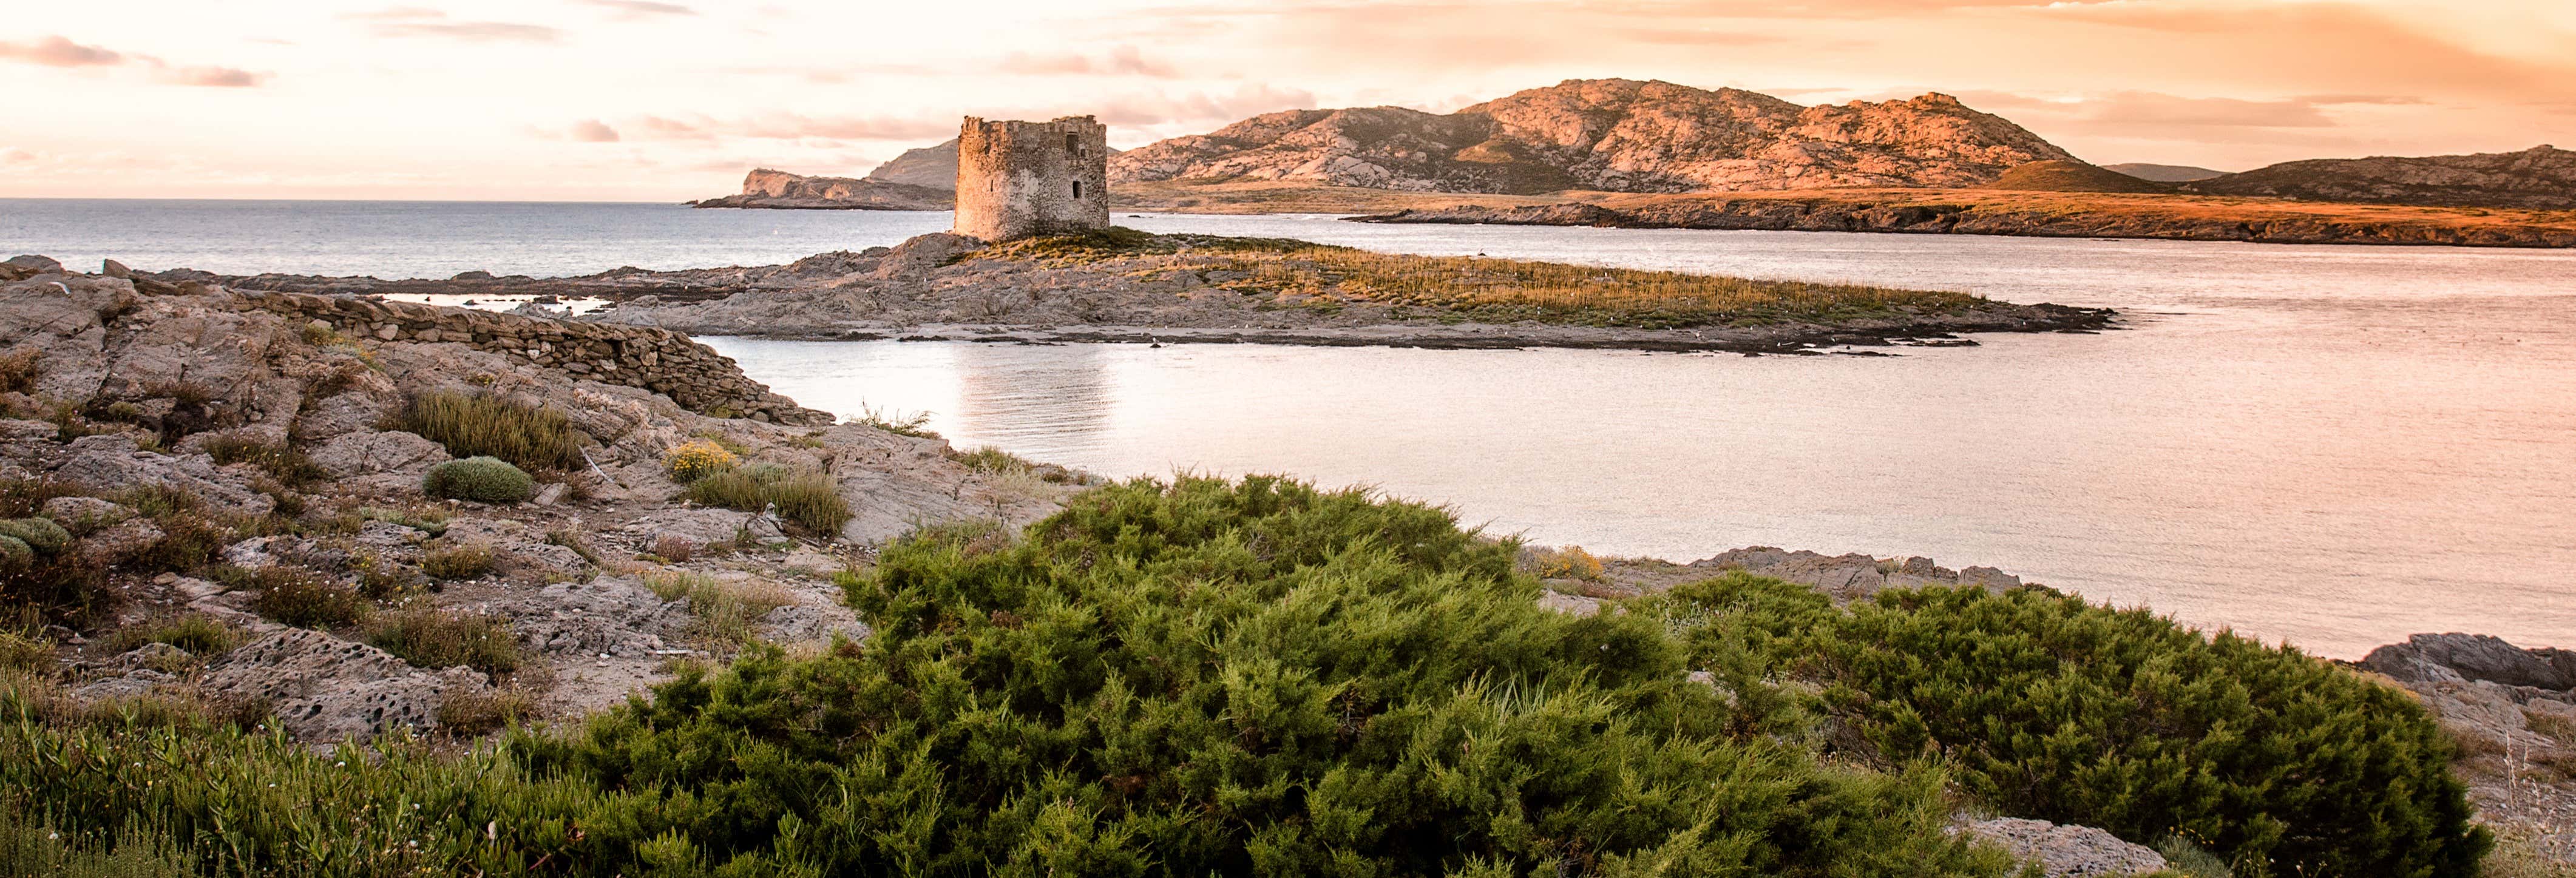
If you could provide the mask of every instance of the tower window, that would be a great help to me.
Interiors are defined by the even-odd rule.
[[[1072,182],[1072,197],[1079,200],[1083,195],[1082,182],[1078,180]]]
[[[1064,134],[1065,149],[1069,152],[1079,152],[1079,143],[1076,135],[1071,133]]]

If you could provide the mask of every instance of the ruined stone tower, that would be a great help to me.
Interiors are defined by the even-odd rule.
[[[1106,181],[1106,128],[1089,115],[1038,122],[964,118],[958,144],[959,157],[954,232],[994,242],[1035,235],[1076,233],[1109,227]]]

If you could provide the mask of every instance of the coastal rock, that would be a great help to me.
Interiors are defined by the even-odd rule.
[[[523,646],[538,654],[562,656],[609,656],[625,658],[648,657],[668,647],[661,635],[685,629],[690,617],[683,603],[667,603],[631,576],[602,576],[587,582],[562,582],[549,585],[533,596],[501,605],[499,611],[511,619],[511,626]]]
[[[200,687],[211,695],[268,701],[275,720],[289,733],[308,743],[362,739],[399,725],[425,730],[435,724],[440,703],[451,696],[479,694],[490,688],[481,675],[466,667],[431,670],[416,668],[375,647],[304,629],[286,629],[240,647],[209,665]]]
[[[857,642],[866,640],[872,633],[870,626],[860,621],[846,607],[835,604],[819,605],[790,604],[775,608],[759,620],[767,640],[783,644],[828,644],[836,638]]]
[[[2168,867],[2166,860],[2152,849],[2126,842],[2106,831],[2090,827],[2054,824],[2047,821],[2015,818],[2000,818],[1967,824],[1958,830],[1996,844],[2025,860],[2038,863],[2049,878],[2088,878],[2092,876],[2122,876],[2155,873]]]
[[[2019,577],[1988,567],[1970,567],[1960,572],[1937,566],[1930,558],[1912,557],[1900,560],[1884,560],[1858,553],[1828,556],[1808,551],[1786,551],[1775,547],[1759,546],[1732,550],[1690,563],[1689,567],[1720,571],[1738,570],[1815,587],[1840,602],[1863,598],[1884,589],[1929,586],[1974,586],[1997,590],[2021,586]]]
[[[865,210],[947,210],[954,206],[952,152],[952,183],[945,189],[870,179],[804,176],[766,168],[756,168],[747,174],[740,194],[694,202],[693,207],[710,208],[860,209]]]
[[[131,269],[114,259],[103,259],[100,274],[113,278],[124,279],[130,279],[132,275]]]
[[[2450,633],[2413,635],[2407,642],[2374,648],[2359,664],[2404,683],[2486,681],[2508,686],[2563,691],[2576,690],[2576,652],[2556,649],[2522,649],[2493,636]]]
[[[35,273],[58,273],[62,271],[62,264],[58,261],[46,256],[30,254],[22,254],[9,258],[0,264],[16,268],[25,269]]]
[[[161,485],[191,494],[217,512],[254,517],[267,514],[275,503],[269,496],[252,490],[233,474],[218,470],[205,455],[171,456],[136,450],[132,438],[119,434],[82,437],[71,442],[67,458],[55,471],[55,477],[95,491],[116,491],[140,485]]]
[[[311,461],[333,477],[342,478],[389,474],[412,480],[420,478],[431,465],[452,459],[443,446],[411,433],[394,431],[376,432],[348,432],[328,441],[311,454]]]

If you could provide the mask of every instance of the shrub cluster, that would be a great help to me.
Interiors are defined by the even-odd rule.
[[[241,629],[206,615],[194,613],[147,623],[130,625],[118,629],[109,641],[109,649],[120,654],[148,643],[165,643],[200,657],[210,656],[231,650],[245,639],[246,633]]]
[[[667,450],[664,456],[666,471],[671,479],[682,484],[690,484],[711,475],[734,468],[739,462],[739,457],[716,442],[702,439],[678,444]]]
[[[693,502],[756,513],[775,505],[778,515],[815,533],[833,534],[854,515],[828,476],[820,473],[796,473],[773,464],[754,464],[715,473],[690,484],[685,496]]]
[[[2224,855],[2239,875],[2468,875],[2489,843],[2472,823],[2462,785],[2448,773],[2450,746],[2438,727],[2409,696],[2284,647],[2271,647],[2224,632],[2209,637],[2142,610],[2113,610],[2037,588],[1994,593],[1972,588],[1886,591],[1842,611],[1805,587],[1737,574],[1631,604],[1672,626],[1713,674],[1785,667],[1827,686],[1821,702],[1861,752],[1890,765],[1932,755],[1952,765],[1958,783],[1983,803],[2007,814],[2101,827],[2136,843],[2190,837]]]
[[[1018,541],[971,529],[937,529],[888,549],[872,575],[847,581],[854,604],[878,632],[864,647],[801,660],[757,650],[717,674],[694,673],[592,724],[580,738],[520,741],[528,766],[638,795],[616,818],[586,821],[596,843],[637,859],[737,873],[1377,874],[1686,873],[1905,875],[2002,874],[2001,858],[1944,835],[1936,778],[1827,769],[1775,740],[1727,734],[1729,709],[1711,690],[1683,679],[1680,653],[1657,625],[1636,616],[1562,616],[1536,608],[1537,584],[1512,572],[1512,548],[1475,539],[1441,510],[1258,478],[1238,484],[1192,479],[1169,485],[1139,481],[1089,494]]]
[[[431,467],[424,477],[423,492],[431,497],[459,499],[498,504],[516,503],[527,499],[534,494],[534,479],[518,466],[494,457],[479,456],[444,462]]]
[[[490,394],[439,391],[413,396],[391,426],[438,442],[457,458],[493,457],[527,469],[572,471],[586,464],[581,445],[586,437],[560,412],[543,409]]]
[[[1598,558],[1579,546],[1565,546],[1553,548],[1539,547],[1528,551],[1534,574],[1546,579],[1578,579],[1597,582],[1604,574],[1604,565]]]

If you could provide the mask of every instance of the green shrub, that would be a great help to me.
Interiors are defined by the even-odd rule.
[[[2485,831],[2472,825],[2463,787],[2446,769],[2452,749],[2436,724],[2411,697],[2285,647],[2274,648],[2224,632],[2208,637],[2142,610],[2112,610],[2037,588],[1994,594],[1977,589],[1890,590],[1840,611],[1807,588],[1737,574],[1631,604],[1685,633],[1695,658],[1752,655],[1828,684],[1823,703],[1872,757],[1893,764],[1934,754],[1955,766],[1960,786],[1990,807],[2010,815],[2097,826],[2138,844],[2176,836],[2194,839],[2225,857],[2240,875],[2469,875],[2489,843]]]
[[[487,615],[455,613],[426,606],[416,606],[397,611],[378,614],[370,620],[365,633],[365,641],[414,665],[435,670],[461,665],[489,674],[502,674],[517,670],[522,658],[515,638],[503,622]]]
[[[491,572],[494,565],[494,551],[489,547],[478,543],[437,549],[425,552],[421,564],[422,572],[435,579],[453,581],[479,578]]]
[[[33,564],[35,553],[31,546],[17,537],[0,533],[0,571],[18,571],[26,569]]]
[[[286,486],[299,487],[327,478],[329,474],[311,460],[303,451],[288,446],[263,443],[249,437],[231,434],[221,434],[204,441],[203,449],[218,465],[250,462]]]
[[[775,503],[779,516],[818,534],[833,534],[854,515],[828,476],[818,473],[794,473],[774,464],[755,464],[718,472],[690,484],[685,496],[695,503],[758,513]]]
[[[501,459],[483,456],[443,462],[430,468],[424,478],[423,491],[431,497],[459,499],[498,504],[515,503],[528,499],[534,493],[534,480],[527,472]]]
[[[253,587],[258,589],[251,602],[252,609],[264,617],[286,625],[319,629],[351,625],[363,618],[367,607],[365,599],[354,589],[332,581],[312,571],[283,564],[259,569],[253,576]]]
[[[12,807],[0,806],[0,875],[60,878],[196,878],[198,873],[167,836],[142,827],[98,838],[83,838],[76,833],[69,836],[50,825],[23,821]]]
[[[534,407],[497,396],[441,391],[413,396],[391,426],[439,442],[456,458],[494,457],[527,469],[573,470],[586,464],[581,445],[585,437],[561,413]]]
[[[60,552],[72,539],[71,534],[60,525],[46,518],[19,518],[0,520],[0,536],[14,537],[39,554],[50,555]]]
[[[938,528],[889,548],[870,577],[850,579],[852,603],[877,632],[867,644],[801,660],[759,648],[712,675],[700,668],[590,725],[580,738],[514,740],[534,775],[576,777],[638,797],[586,826],[596,844],[636,859],[722,866],[739,874],[1587,874],[2002,875],[2004,858],[1939,831],[1948,814],[1934,773],[1890,777],[1819,765],[1789,743],[1727,733],[1729,708],[1708,688],[1685,680],[1679,649],[1652,621],[1631,615],[1569,616],[1538,609],[1536,581],[1513,573],[1511,550],[1461,531],[1442,510],[1259,478],[1126,483],[1085,495],[1016,542]]]

